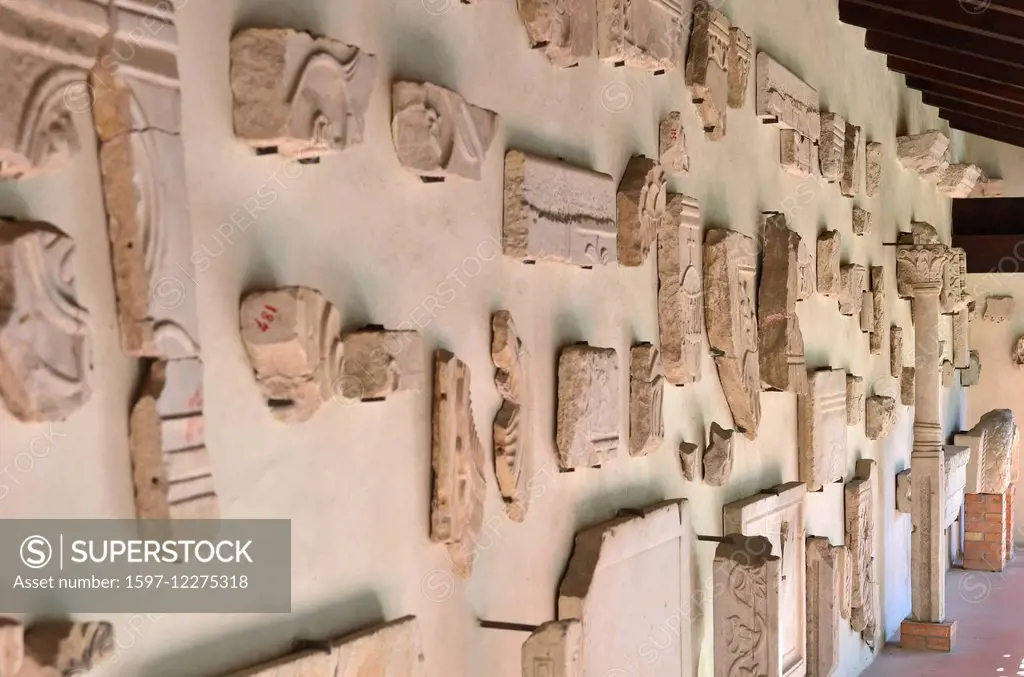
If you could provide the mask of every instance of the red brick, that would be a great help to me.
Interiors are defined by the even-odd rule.
[[[912,636],[947,638],[950,636],[951,626],[947,624],[939,623],[924,623],[906,620],[901,625],[901,637]]]
[[[926,650],[926,637],[908,636],[903,636],[901,632],[901,640],[900,644],[903,649],[914,650]]]
[[[928,638],[926,644],[927,649],[936,651],[947,652],[951,652],[952,646],[951,640],[947,638]]]
[[[992,542],[999,543],[1001,549],[1005,547],[1005,535],[1000,531],[996,532],[986,533],[984,535],[984,542]]]
[[[966,552],[965,554],[962,566],[964,569],[985,572],[999,572],[1003,570],[1003,564],[987,559],[975,558],[969,557]]]
[[[965,531],[965,541],[984,541],[984,534],[976,531]]]

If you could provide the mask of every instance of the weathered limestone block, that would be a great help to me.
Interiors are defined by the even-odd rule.
[[[872,487],[875,461],[863,459],[856,463],[856,478],[845,486],[845,512],[846,544],[853,568],[852,584],[851,625],[855,631],[860,632],[865,642],[873,649],[877,634],[876,601],[878,597],[877,584],[874,575],[874,516]]]
[[[76,258],[74,241],[55,227],[45,223],[0,220],[0,398],[14,417],[24,422],[62,421],[79,409],[91,397],[92,354],[88,312],[78,305],[75,288]]]
[[[895,378],[902,378],[903,362],[903,332],[902,327],[891,325],[890,344],[890,375]]]
[[[816,264],[817,280],[817,289],[820,294],[830,298],[839,298],[841,291],[841,266],[840,262],[841,246],[841,237],[838,231],[824,231],[817,239]]]
[[[251,292],[243,298],[240,308],[240,329],[242,341],[255,374],[257,383],[273,416],[284,423],[306,422],[333,395],[336,383],[344,397],[363,399],[363,381],[375,391],[386,388],[386,383],[377,384],[354,369],[352,379],[341,378],[343,353],[340,336],[340,314],[336,307],[315,290],[305,287],[285,287],[272,290]]]
[[[706,232],[704,248],[704,284],[706,321],[709,343],[714,353],[721,383],[736,426],[750,439],[756,439],[761,411],[760,403],[761,381],[758,349],[759,345],[756,310],[757,306],[756,288],[757,256],[753,239],[737,232],[723,229],[713,229]]]
[[[662,501],[638,510],[622,510],[616,518],[578,532],[575,537],[572,553],[559,586],[557,612],[559,620],[578,619],[582,625],[583,650],[578,675],[613,675],[623,659],[650,637],[651,629],[665,621],[666,610],[688,609],[695,591],[690,577],[693,534],[688,502],[679,499]],[[692,648],[691,623],[683,621],[672,633],[677,639],[666,649],[644,659],[651,675],[689,675],[696,661]],[[622,623],[623,609],[629,609],[630,623]]]
[[[140,394],[132,409],[129,422],[129,440],[137,519],[179,519],[218,518],[219,504],[205,439],[203,408],[203,364],[197,359],[167,361],[153,361],[146,368]]]
[[[888,294],[883,266],[871,266],[869,270],[872,299],[873,327],[869,339],[869,347],[871,355],[880,355],[887,336],[889,325]]]
[[[874,333],[874,297],[870,291],[865,290],[862,294],[862,301],[860,313],[860,328],[862,333]]]
[[[794,130],[814,143],[819,142],[821,126],[818,91],[807,84],[765,52],[758,52],[756,62],[757,78],[756,115],[764,121],[776,124],[782,128]]]
[[[849,620],[851,616],[853,568],[848,549],[844,545],[838,553],[841,582],[841,586],[839,598],[839,614],[844,620]]]
[[[523,677],[578,677],[582,676],[583,644],[582,624],[576,619],[549,621],[538,627],[523,644],[521,654]]]
[[[797,300],[801,301],[809,299],[816,292],[816,273],[815,260],[811,249],[802,237],[798,246],[797,269]]]
[[[664,171],[658,163],[643,156],[633,156],[627,165],[618,187],[616,198],[618,231],[617,239],[619,265],[633,267],[643,265],[656,238],[661,221],[665,218],[666,202],[666,183]]]
[[[294,652],[265,663],[232,673],[225,677],[277,677],[327,675],[335,677],[362,677],[367,674],[367,670],[374,670],[381,674],[392,674],[413,677],[426,677],[426,665],[421,644],[418,620],[412,615],[400,619],[320,643],[316,647]]]
[[[819,158],[822,177],[831,182],[839,181],[843,173],[843,161],[845,150],[846,121],[836,113],[820,112],[820,143]]]
[[[727,484],[731,477],[734,455],[734,431],[724,429],[715,422],[712,422],[709,442],[703,457],[703,473],[705,482],[711,486],[723,486]]]
[[[901,136],[897,138],[897,156],[902,166],[909,171],[921,172],[935,168],[942,162],[950,145],[950,139],[940,131],[930,130],[924,133],[908,136]]]
[[[840,269],[840,283],[839,310],[842,315],[859,317],[863,298],[863,293],[867,288],[867,271],[864,266],[857,264],[841,264]]]
[[[768,677],[780,677],[779,635],[782,570],[779,556],[773,555],[773,544],[763,536],[746,537],[740,534],[728,534],[725,541],[718,544],[713,565],[714,588],[713,603],[714,635],[714,677],[733,677],[737,675],[760,675]]]
[[[983,176],[976,183],[974,188],[968,196],[970,198],[979,198],[1002,197],[1004,193],[1004,180],[1000,178],[987,178]]]
[[[912,511],[912,471],[908,468],[897,474],[896,479],[896,511],[910,515]]]
[[[1006,321],[1013,316],[1015,305],[1014,296],[988,296],[985,301],[985,305],[983,319],[990,322],[1001,323]]]
[[[954,367],[958,369],[966,369],[969,365],[969,344],[970,322],[970,312],[966,309],[958,312],[952,316],[952,326],[951,330],[952,338],[952,359]]]
[[[1020,368],[1024,368],[1024,335],[1017,338],[1011,351],[1011,360],[1015,367]]]
[[[1019,444],[1019,430],[1012,411],[1008,409],[988,411],[969,432],[956,434],[954,440],[955,445],[970,447],[971,451],[966,473],[966,489],[969,493],[980,494],[1004,494],[1012,481],[1012,471]]]
[[[360,400],[379,400],[398,393],[423,391],[426,385],[425,352],[421,334],[415,331],[387,331],[381,328],[368,328],[347,334],[343,337],[341,376],[334,384],[335,394],[347,399]]]
[[[852,221],[853,233],[860,236],[872,234],[872,214],[866,210],[854,205],[852,213]]]
[[[683,471],[684,477],[687,481],[695,481],[700,478],[701,472],[701,459],[700,447],[696,444],[691,444],[681,440],[678,450]]]
[[[492,111],[470,104],[458,93],[431,83],[397,81],[392,84],[392,139],[400,163],[424,179],[443,179],[453,176],[479,181],[485,156],[494,138],[500,117]]]
[[[763,536],[771,543],[772,551],[780,554],[781,583],[779,588],[778,643],[779,676],[805,674],[807,652],[806,615],[807,611],[805,522],[806,514],[806,486],[797,481],[773,487],[746,499],[727,504],[723,508],[723,534],[741,533],[745,536]]]
[[[674,175],[684,175],[688,173],[689,167],[689,158],[686,148],[685,132],[680,112],[673,111],[661,122],[659,130],[659,163],[666,173]]]
[[[833,546],[827,538],[808,537],[806,546],[807,574],[807,677],[830,677],[838,665],[838,636],[840,601],[843,583],[841,565],[843,546]]]
[[[753,60],[752,41],[748,34],[736,26],[731,26],[730,31],[730,40],[727,58],[728,92],[728,107],[734,109],[742,109],[745,104],[749,74]]]
[[[865,406],[865,428],[868,439],[876,441],[887,438],[896,422],[895,398],[873,395],[867,398]]]
[[[287,157],[300,159],[315,158],[341,151],[362,141],[365,116],[376,75],[376,57],[337,40],[294,30],[254,28],[240,31],[233,36],[230,47],[231,66],[230,71],[231,88],[234,99],[234,132],[240,141],[262,152],[277,152]]]
[[[660,356],[657,347],[649,343],[631,346],[630,353],[629,452],[632,457],[645,456],[658,450],[664,438],[663,401],[664,379]]]
[[[683,195],[669,194],[665,216],[658,226],[658,306],[661,352],[667,382],[679,386],[700,381],[703,354],[702,337],[704,321],[699,203],[694,199]]]
[[[859,193],[865,172],[862,130],[860,126],[853,125],[847,122],[844,144],[843,174],[840,181],[841,193],[847,197],[856,197]]]
[[[18,674],[22,677],[39,677],[60,676],[69,677],[86,673],[115,655],[114,628],[109,622],[77,622],[66,620],[50,620],[32,623],[24,632],[24,662]]]
[[[903,367],[900,380],[901,392],[901,403],[905,406],[915,406],[915,391],[916,367]]]
[[[980,382],[981,368],[980,353],[975,350],[970,350],[969,363],[967,368],[961,371],[961,384],[964,388],[976,385]]]
[[[798,257],[801,237],[786,226],[786,215],[776,212],[762,213],[762,230],[764,243],[762,273],[758,295],[758,325],[760,373],[762,383],[769,388],[802,394],[807,392],[807,375],[804,354],[804,344],[796,311],[798,292]]]
[[[493,426],[494,462],[498,486],[507,514],[512,521],[521,522],[525,518],[529,505],[528,483],[533,465],[533,418],[528,356],[509,311],[499,310],[492,315],[491,359],[496,368],[495,385],[502,398],[502,403],[495,417]]]
[[[942,525],[943,530],[949,528],[959,518],[964,502],[964,497],[967,479],[967,467],[971,454],[971,449],[965,446],[953,445],[943,445],[944,466],[943,479],[945,483],[943,505],[944,509]]]
[[[966,252],[963,248],[953,247],[949,249],[949,256],[943,271],[943,285],[940,295],[941,313],[946,314],[954,314],[966,308],[970,299],[967,288]]]
[[[597,32],[597,3],[581,0],[517,0],[518,11],[527,31],[531,48],[542,49],[552,64],[562,68],[574,67],[583,59],[596,54]]]
[[[947,172],[950,166],[949,157],[951,153],[947,150],[942,159],[933,167],[919,171],[919,176],[926,181],[937,187]]]
[[[799,460],[799,479],[807,485],[807,491],[821,491],[824,485],[841,479],[844,473],[847,447],[846,439],[848,419],[847,404],[847,373],[839,368],[812,371],[808,376],[808,394],[797,397],[797,411],[800,455]]]
[[[812,151],[814,147],[813,142],[807,137],[794,130],[784,128],[780,133],[780,163],[783,170],[794,176],[802,178],[810,176],[812,172]]]
[[[863,377],[850,374],[846,374],[846,417],[848,426],[860,425],[863,421],[865,396],[864,381]]]
[[[879,142],[867,142],[865,149],[865,194],[869,197],[876,197],[880,186],[882,175],[882,144]]]
[[[619,402],[620,398],[617,354],[614,349],[592,347],[585,345],[573,345],[562,349],[559,357],[558,374],[558,397],[556,431],[556,444],[559,456],[559,466],[564,470],[597,466],[614,458],[617,453],[619,441]]]
[[[707,138],[713,141],[721,139],[726,134],[726,117],[728,101],[728,78],[727,73],[731,23],[724,13],[707,0],[695,0],[692,21],[693,25],[685,71],[685,84],[690,90],[692,101],[696,106]]]
[[[941,172],[937,185],[937,191],[949,198],[968,198],[983,175],[982,170],[975,164],[951,164]]]
[[[616,195],[614,181],[609,175],[592,171],[552,159],[510,150],[505,156],[503,250],[506,256],[525,261],[543,260],[574,264],[582,267],[615,264],[617,255]]]
[[[949,388],[954,386],[954,377],[955,371],[952,362],[948,360],[943,360],[941,364],[941,383],[942,387]]]
[[[597,50],[599,58],[605,61],[660,73],[670,71],[682,66],[685,56],[684,29],[688,29],[689,19],[684,12],[684,2],[680,0],[635,0],[625,3],[615,0],[597,0]]]
[[[432,460],[433,482],[430,541],[446,544],[454,572],[462,578],[469,578],[478,555],[476,551],[478,537],[483,524],[483,505],[486,489],[486,478],[484,474],[484,454],[473,418],[470,388],[470,374],[468,366],[448,351],[438,349],[435,353],[434,386],[432,413]]]
[[[19,622],[11,618],[3,617],[0,621],[0,677],[15,677],[20,671],[25,659],[24,634],[24,626]]]

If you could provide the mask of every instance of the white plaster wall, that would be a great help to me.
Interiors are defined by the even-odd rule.
[[[656,78],[590,61],[561,72],[528,47],[513,3],[484,0],[472,7],[449,0],[260,0],[208,3],[180,0],[179,27],[187,178],[198,272],[188,291],[198,297],[206,382],[207,440],[224,517],[280,517],[292,519],[292,615],[118,616],[119,660],[97,671],[107,675],[214,675],[284,651],[294,637],[323,637],[406,614],[419,615],[430,675],[519,676],[520,634],[479,630],[475,618],[534,623],[553,618],[557,587],[577,529],[612,516],[616,510],[679,495],[691,501],[695,532],[719,535],[722,505],[797,476],[795,397],[765,392],[759,441],[739,440],[733,481],[721,490],[683,481],[675,449],[679,440],[702,438],[713,420],[729,427],[731,417],[709,356],[701,384],[665,392],[666,440],[660,452],[640,461],[624,457],[598,471],[559,475],[553,459],[555,377],[558,347],[579,340],[619,350],[625,433],[626,365],[630,342],[657,339],[655,266],[585,270],[554,265],[523,266],[496,255],[502,215],[502,157],[505,146],[553,155],[618,176],[632,153],[656,154],[658,120],[673,108],[683,111],[692,171],[670,187],[701,199],[704,227],[726,226],[754,236],[761,210],[784,210],[809,245],[825,227],[842,231],[844,261],[886,266],[892,321],[905,327],[907,363],[913,354],[909,304],[896,298],[894,249],[882,246],[913,219],[927,220],[949,237],[949,202],[895,162],[895,133],[923,131],[939,122],[863,44],[863,31],[839,24],[835,3],[810,0],[727,1],[725,10],[756,42],[820,90],[822,104],[863,126],[868,139],[885,142],[883,185],[878,198],[857,200],[874,212],[876,227],[870,238],[852,236],[849,201],[833,186],[789,177],[778,166],[778,132],[753,116],[753,73],[745,109],[730,112],[726,140],[705,142],[679,72]],[[533,361],[537,497],[524,524],[507,522],[492,477],[489,482],[480,557],[469,583],[450,579],[444,548],[428,542],[430,483],[430,394],[353,407],[327,406],[305,425],[283,427],[267,414],[237,335],[238,297],[251,286],[300,283],[320,289],[341,309],[344,325],[419,323],[429,346],[449,348],[471,366],[475,423],[486,441],[500,400],[491,383],[489,315],[495,308],[511,309]],[[94,315],[96,393],[87,407],[56,428],[68,436],[25,471],[11,468],[45,427],[20,425],[0,411],[0,462],[9,474],[0,507],[2,517],[129,517],[133,512],[126,441],[126,416],[134,380],[134,363],[119,354],[108,253],[93,152],[87,149],[69,174],[0,188],[2,213],[50,219],[79,240],[80,294]],[[377,55],[380,68],[366,123],[365,143],[317,166],[284,165],[278,157],[255,157],[232,139],[227,43],[236,27],[290,25],[352,42]],[[389,138],[389,83],[394,78],[429,78],[502,115],[503,123],[479,182],[424,185],[398,165]],[[913,410],[899,406],[899,425],[882,445],[865,440],[862,427],[849,428],[848,478],[861,456],[878,460],[876,551],[885,633],[891,635],[909,611],[909,517],[894,513],[894,476],[909,464]],[[809,366],[846,367],[879,392],[899,395],[888,374],[888,350],[873,358],[856,319],[840,317],[835,302],[818,296],[798,306]],[[808,496],[808,534],[844,538],[842,485]],[[712,675],[711,599],[692,612],[698,675]],[[873,657],[855,634],[843,626],[839,675],[857,674]],[[696,586],[710,578],[714,545],[698,544],[692,573]],[[957,428],[959,389],[945,393],[946,428]],[[640,646],[621,666],[630,677],[644,675]],[[651,641],[664,646],[676,612],[671,610]]]

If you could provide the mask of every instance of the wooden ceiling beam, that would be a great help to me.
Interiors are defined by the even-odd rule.
[[[990,96],[1011,101],[1021,101],[1024,94],[1024,88],[1014,86],[944,69],[933,65],[920,63],[896,57],[890,56],[887,60],[887,66],[892,71],[935,82],[942,82],[966,90],[985,93]]]
[[[956,230],[956,222],[953,223],[952,246],[963,248],[967,253],[967,273],[1013,273],[1024,272],[1024,234],[1006,235],[957,235]],[[980,202],[986,200],[970,200]]]
[[[1024,92],[1024,67],[960,52],[941,46],[869,29],[866,34],[865,45],[867,49],[914,62],[931,65],[952,71],[992,80],[1001,83],[1019,83]]]
[[[847,2],[926,22],[990,37],[1024,44],[1024,19],[1022,15],[1001,11],[991,11],[991,0],[843,0]],[[971,11],[977,9],[983,11]]]
[[[1018,115],[1024,117],[1024,89],[1018,98],[1011,100],[991,95],[987,93],[958,87],[944,83],[915,77],[906,76],[906,87],[931,95],[940,97],[944,100],[944,104],[937,107],[953,107],[944,105],[947,100],[955,100]]]
[[[940,117],[948,122],[950,127],[971,134],[1015,146],[1024,147],[1024,130],[995,123],[988,122],[960,114],[940,110]]]
[[[923,93],[923,103],[948,112],[970,116],[996,123],[1011,126],[1024,126],[1024,112],[1019,111],[1015,113],[1005,112],[968,101],[959,100],[928,93]]]

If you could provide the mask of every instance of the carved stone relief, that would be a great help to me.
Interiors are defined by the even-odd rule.
[[[945,265],[943,275],[943,286],[939,296],[943,314],[953,314],[966,309],[970,299],[967,288],[966,252],[963,248],[954,247],[949,249],[949,257]]]
[[[714,596],[713,601],[714,635],[714,677],[736,677],[740,675],[754,675],[766,677],[780,677],[780,592],[783,574],[779,556],[773,554],[773,543],[763,536],[747,536],[729,533],[717,547],[713,567]]]
[[[915,391],[916,371],[916,367],[903,367],[900,380],[901,398],[901,403],[905,406],[915,406]]]
[[[902,327],[892,325],[890,332],[890,375],[895,378],[902,378],[903,362],[903,332]]]
[[[819,157],[821,174],[828,182],[835,182],[841,179],[843,172],[843,159],[845,150],[845,141],[846,123],[844,119],[836,113],[822,112],[820,116],[820,127],[821,133]]]
[[[860,207],[854,206],[852,212],[852,224],[853,234],[861,236],[866,235],[870,235],[872,231],[872,214],[866,210]]]
[[[597,10],[596,3],[583,0],[517,0],[519,14],[526,28],[531,48],[542,50],[553,65],[563,68],[576,66],[582,59],[596,54],[597,30]]]
[[[912,511],[912,470],[908,468],[898,473],[896,477],[896,511],[905,514],[910,515]]]
[[[630,351],[629,452],[632,457],[645,456],[658,450],[664,437],[663,402],[664,379],[660,356],[657,347],[649,343],[632,346]]]
[[[659,162],[665,172],[674,175],[684,175],[688,173],[689,167],[689,157],[687,153],[685,133],[680,112],[673,111],[661,122],[659,130]]]
[[[865,159],[865,194],[869,197],[876,197],[880,186],[882,175],[882,144],[879,142],[866,142]]]
[[[598,57],[605,61],[660,73],[667,72],[682,66],[685,54],[683,35],[690,22],[684,11],[685,0],[635,0],[625,3],[614,0],[597,0],[597,47]]]
[[[380,400],[397,393],[422,391],[426,386],[426,353],[421,334],[416,331],[387,331],[382,328],[370,327],[343,335],[341,377],[334,382],[334,395],[351,400]]]
[[[943,360],[941,364],[941,385],[945,388],[950,388],[954,386],[954,380],[955,370],[951,361],[947,360]]]
[[[591,171],[556,160],[510,150],[505,156],[503,251],[506,256],[525,261],[543,260],[574,264],[583,267],[616,263],[617,253],[616,189],[614,181],[609,175]]]
[[[869,347],[871,355],[880,355],[886,340],[890,324],[888,305],[888,294],[884,266],[870,266],[869,271],[872,299],[873,325],[869,338]]]
[[[987,178],[983,176],[976,183],[974,188],[968,197],[971,198],[980,198],[1003,197],[1004,193],[1004,180],[1000,178]]]
[[[316,158],[338,152],[362,142],[365,116],[376,75],[376,57],[337,40],[290,29],[253,28],[240,31],[233,36],[230,47],[230,78],[234,104],[234,129],[236,138],[262,153],[276,152],[286,157],[299,159]]]
[[[846,544],[852,563],[852,588],[851,625],[855,631],[860,632],[864,640],[870,647],[874,648],[878,630],[876,614],[877,584],[874,578],[874,516],[872,486],[875,461],[863,459],[856,464],[856,478],[845,486],[845,514]]]
[[[981,366],[980,353],[976,350],[971,350],[969,356],[969,363],[967,368],[961,371],[961,384],[964,388],[976,385],[980,382]]]
[[[969,367],[969,350],[970,314],[968,310],[964,309],[953,315],[951,331],[952,337],[952,356],[953,366],[958,369],[963,369]]]
[[[683,385],[700,381],[703,353],[702,332],[705,323],[702,281],[700,223],[699,205],[695,199],[683,195],[669,194],[665,216],[660,223],[658,233],[658,305],[661,352],[667,381],[674,385]]]
[[[714,353],[721,383],[732,413],[735,427],[751,439],[756,439],[761,411],[760,403],[761,381],[758,349],[759,343],[756,311],[757,305],[756,287],[757,265],[756,249],[753,239],[737,232],[723,229],[713,229],[706,232],[704,247],[704,279],[706,322],[709,342]]]
[[[597,466],[617,456],[619,440],[619,409],[620,391],[617,353],[614,349],[592,347],[585,345],[573,345],[562,349],[559,357],[558,376],[558,402],[556,419],[556,444],[559,456],[559,465],[563,470]]]
[[[797,300],[801,301],[809,299],[816,292],[816,273],[815,260],[811,249],[802,237],[798,246],[797,269]]]
[[[433,490],[431,504],[430,541],[446,544],[454,572],[462,578],[470,578],[477,557],[476,544],[483,521],[483,505],[486,489],[486,478],[484,472],[484,453],[474,424],[470,391],[470,374],[468,366],[448,351],[438,349],[435,354],[432,437]]]
[[[1012,411],[1008,409],[988,411],[969,432],[956,434],[954,438],[955,445],[970,447],[971,452],[966,474],[966,489],[969,493],[980,494],[1004,494],[1012,481],[1012,471],[1019,444],[1019,430]]]
[[[939,175],[936,187],[939,193],[950,198],[968,198],[983,175],[983,171],[975,164],[950,164],[943,169]]]
[[[726,132],[726,117],[728,101],[728,55],[731,38],[730,34],[731,24],[728,17],[707,0],[695,0],[692,21],[693,25],[685,71],[685,84],[689,89],[708,139],[713,141],[722,139]]]
[[[705,482],[711,486],[724,486],[730,481],[733,465],[735,440],[734,431],[724,429],[715,422],[712,422],[710,430],[710,439],[703,457],[703,471]]]
[[[1005,322],[1013,316],[1015,304],[1014,297],[1006,295],[1002,296],[988,296],[985,300],[983,319],[990,322],[999,323]]]
[[[947,529],[959,518],[963,507],[967,476],[967,467],[971,451],[968,447],[955,445],[943,445],[944,468],[943,479],[945,484],[944,491],[942,528]]]
[[[699,445],[681,441],[678,450],[679,455],[684,477],[687,481],[695,481],[700,479],[702,455]]]
[[[807,393],[807,375],[804,354],[804,343],[796,311],[799,280],[798,263],[800,236],[786,226],[786,217],[783,213],[772,212],[762,214],[762,229],[764,245],[761,277],[757,303],[760,370],[761,379],[765,387],[802,394]]]
[[[819,142],[821,126],[818,91],[811,87],[765,52],[758,52],[756,62],[757,93],[756,100],[756,115],[764,121],[774,123],[784,129],[792,129],[815,144]]]
[[[618,231],[617,241],[618,251],[618,263],[623,266],[643,266],[666,212],[666,182],[663,168],[654,161],[642,156],[633,156],[627,165],[619,185],[616,196]]]
[[[727,103],[729,108],[740,109],[744,107],[745,103],[749,74],[753,60],[752,41],[748,34],[736,26],[731,26],[730,31],[730,40],[727,58],[728,92]]]
[[[844,547],[831,545],[827,538],[809,537],[807,541],[807,652],[807,677],[830,677],[838,665],[838,635],[841,589],[843,584],[840,557]]]
[[[864,402],[865,394],[863,377],[850,374],[846,374],[846,399],[847,421],[848,426],[860,425],[863,420],[864,410],[865,406]]]
[[[812,175],[812,157],[815,146],[809,138],[794,130],[784,128],[780,133],[780,162],[782,169],[791,175],[802,178]]]
[[[923,133],[909,136],[901,136],[897,138],[897,157],[901,164],[906,170],[920,172],[935,168],[942,162],[950,145],[950,139],[940,131],[930,130]]]
[[[860,329],[862,333],[874,333],[874,297],[871,291],[866,290],[862,292],[862,300],[860,312]]]
[[[839,298],[841,291],[841,266],[840,262],[841,246],[841,237],[839,231],[824,231],[818,236],[816,254],[817,291],[828,298]]]
[[[867,398],[865,405],[865,428],[868,439],[876,441],[887,438],[894,426],[896,418],[895,399],[891,397],[873,395]]]
[[[527,638],[522,647],[522,677],[582,677],[583,643],[582,626],[579,620],[570,619],[547,622],[541,625]]]
[[[608,675],[629,666],[625,662],[650,636],[651,628],[665,622],[666,614],[690,608],[693,598],[690,572],[692,531],[688,503],[684,500],[667,500],[636,510],[623,511],[614,519],[576,533],[572,554],[559,587],[558,598],[558,616],[559,620],[578,619],[582,624],[583,648],[580,675]],[[684,620],[673,632],[674,640],[668,648],[645,660],[649,674],[692,677],[694,663],[690,623]],[[622,623],[622,609],[629,609],[630,623]],[[656,583],[651,578],[652,572],[657,572]]]
[[[848,198],[858,196],[865,172],[864,167],[864,144],[861,127],[847,123],[846,127],[843,174],[840,181],[841,193]]]
[[[24,422],[62,421],[83,406],[91,395],[92,354],[88,312],[78,305],[75,288],[76,258],[74,241],[49,223],[0,220],[0,399],[13,416]]]
[[[509,311],[499,310],[492,315],[491,359],[496,368],[495,385],[502,398],[502,403],[495,417],[493,428],[494,460],[498,487],[508,516],[515,522],[522,522],[529,507],[527,485],[533,458],[533,422],[528,355]]]
[[[857,264],[841,264],[840,269],[840,283],[839,310],[842,315],[859,317],[863,300],[863,293],[867,288],[867,271],[864,266]]]
[[[807,491],[815,492],[822,490],[824,485],[841,479],[845,470],[847,445],[846,440],[848,419],[847,412],[847,380],[846,371],[839,369],[812,371],[808,376],[808,393],[797,398],[797,407],[800,457],[799,468],[799,479],[807,485]]]
[[[456,176],[479,181],[486,154],[496,133],[499,117],[496,113],[468,103],[457,93],[434,84],[400,81],[392,83],[392,138],[398,158],[401,164],[423,178],[443,179],[448,176]]]

